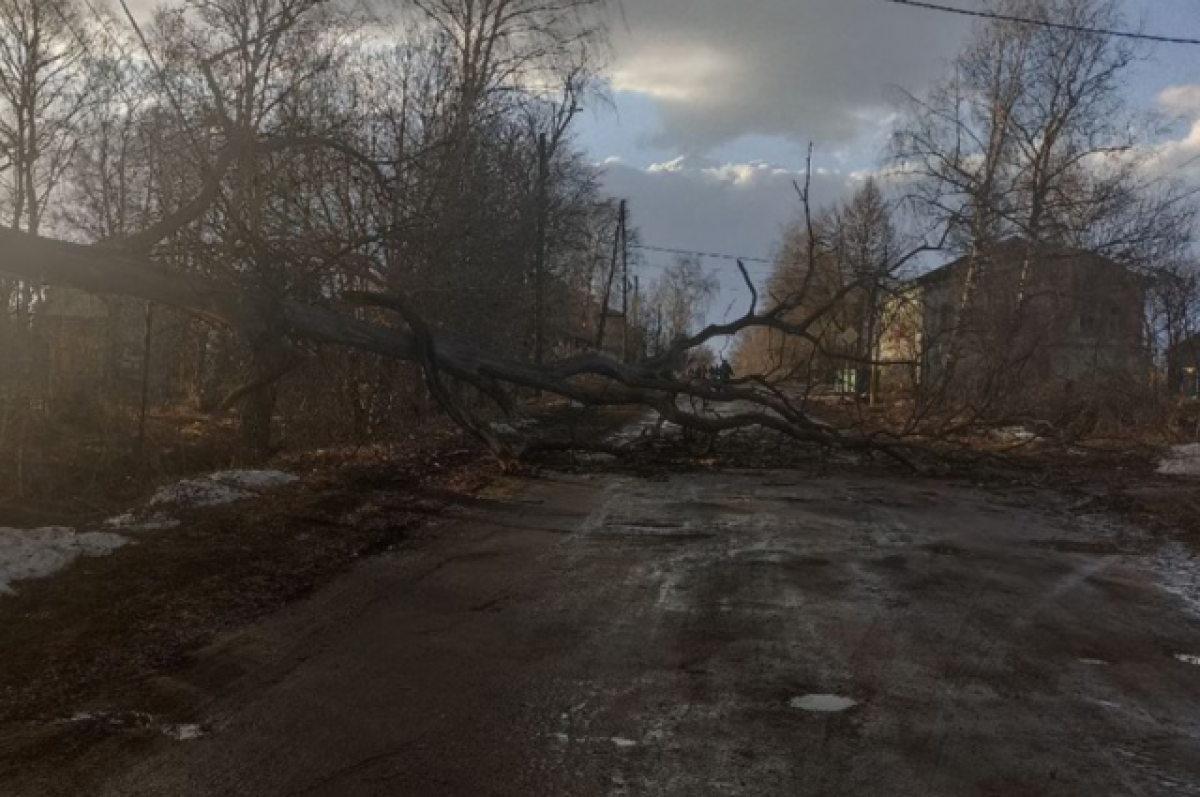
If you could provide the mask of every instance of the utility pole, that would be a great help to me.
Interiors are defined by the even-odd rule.
[[[549,161],[547,137],[544,132],[538,136],[537,155],[536,215],[535,224],[534,271],[534,329],[534,363],[541,365],[544,359],[545,337],[545,303],[544,286],[545,278],[548,201],[547,201]]]
[[[154,305],[148,301],[145,306],[144,323],[143,357],[141,379],[140,410],[137,443],[137,449],[139,454],[144,451],[147,433],[147,421],[150,389],[151,367],[151,356],[153,344],[154,320]]]
[[[613,238],[612,260],[605,285],[605,289],[600,306],[600,317],[597,330],[596,349],[604,350],[608,317],[610,309],[611,296],[621,253],[626,203],[621,200],[618,221],[618,225]]]
[[[622,303],[622,311],[624,320],[622,342],[622,362],[628,363],[630,359],[629,344],[630,316],[630,304],[629,299],[631,285],[629,271],[629,253],[627,229],[627,203],[623,199],[620,206],[620,240],[623,278]]]
[[[632,310],[634,318],[640,320],[642,315],[641,310],[640,276],[633,275],[633,295]],[[638,359],[644,356],[644,335],[640,335],[637,355]]]

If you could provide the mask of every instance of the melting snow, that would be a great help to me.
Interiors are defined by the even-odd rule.
[[[198,507],[208,507],[228,504],[251,498],[251,493],[204,479],[181,481],[174,485],[162,488],[150,499],[149,506],[156,507],[167,505],[176,505]]]
[[[261,490],[278,488],[294,484],[299,481],[298,477],[283,472],[275,471],[243,470],[231,470],[211,474],[207,479],[224,485],[251,490]]]
[[[1155,555],[1153,560],[1161,589],[1180,600],[1188,613],[1195,617],[1200,617],[1200,571],[1197,570],[1195,556],[1190,549],[1179,543],[1171,543],[1161,548]]]
[[[1185,476],[1200,476],[1200,443],[1172,447],[1160,463],[1157,472],[1162,475]]]
[[[1026,443],[1034,441],[1038,439],[1038,435],[1022,427],[1005,427],[994,430],[995,437],[1019,443]]]
[[[295,483],[299,479],[289,474],[273,471],[225,471],[212,474],[204,478],[184,480],[159,490],[150,500],[149,507],[169,505],[192,507],[209,507],[229,504],[253,498],[256,491],[281,487]]]
[[[71,528],[55,527],[24,530],[0,527],[0,595],[13,594],[12,582],[47,577],[65,568],[80,556],[104,556],[126,544],[128,540],[116,534],[101,532],[78,534]]]
[[[181,725],[171,725],[163,726],[162,731],[164,734],[179,741],[193,741],[202,738],[204,734],[201,726],[194,724],[183,724]]]
[[[166,724],[158,723],[153,715],[139,711],[133,711],[112,713],[103,711],[99,712],[79,712],[64,720],[59,720],[54,724],[96,724],[116,730],[151,730],[178,741],[194,741],[201,738],[205,735],[203,727],[197,724]]]
[[[180,521],[172,519],[161,513],[147,516],[141,516],[133,512],[114,517],[105,521],[104,527],[113,531],[141,532],[162,531],[176,528],[181,525]]]

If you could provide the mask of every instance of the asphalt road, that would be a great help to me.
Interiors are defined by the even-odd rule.
[[[171,706],[199,722],[203,736],[186,742],[144,732],[97,743],[71,765],[29,775],[20,786],[31,794],[178,796],[695,795],[1200,795],[1200,667],[1178,656],[1200,655],[1194,568],[1184,555],[1060,499],[1032,492],[997,494],[938,482],[782,473],[679,475],[662,483],[615,476],[553,477],[517,484],[463,508],[421,546],[374,558],[310,600],[205,652],[195,667],[146,686],[146,706]]]

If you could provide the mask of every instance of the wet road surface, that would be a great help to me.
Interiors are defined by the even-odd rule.
[[[553,477],[508,485],[443,522],[434,540],[371,560],[319,595],[205,652],[193,668],[146,686],[147,704],[183,706],[204,730],[199,740],[116,738],[97,745],[72,767],[32,774],[17,785],[31,794],[168,795],[681,795],[1200,795],[1200,665],[1194,565],[1182,550],[1161,548],[1104,517],[1038,492],[994,494],[939,482],[757,472],[683,475],[659,483],[618,476]]]

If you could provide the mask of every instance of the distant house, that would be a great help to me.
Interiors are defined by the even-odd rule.
[[[142,355],[142,325],[136,315],[123,311],[124,306],[121,302],[70,288],[52,287],[45,289],[34,313],[34,330],[44,353],[44,369],[50,398],[68,398],[82,392],[90,392],[114,379],[134,379],[140,370]]]
[[[51,397],[63,396],[100,384],[103,378],[108,350],[107,332],[110,309],[105,301],[92,294],[65,288],[47,288],[35,313],[35,327],[38,337],[43,343],[46,359],[46,374]]]
[[[1146,379],[1149,369],[1145,337],[1146,288],[1135,272],[1106,258],[1082,250],[1010,239],[980,255],[964,257],[909,282],[883,311],[878,360],[893,364],[881,366],[880,384],[884,390],[910,385],[922,390],[941,389],[958,394],[974,388],[1028,393],[1061,394],[1090,383]]]
[[[1190,337],[1171,348],[1167,354],[1167,371],[1168,387],[1171,392],[1189,398],[1200,398],[1200,333]]]

